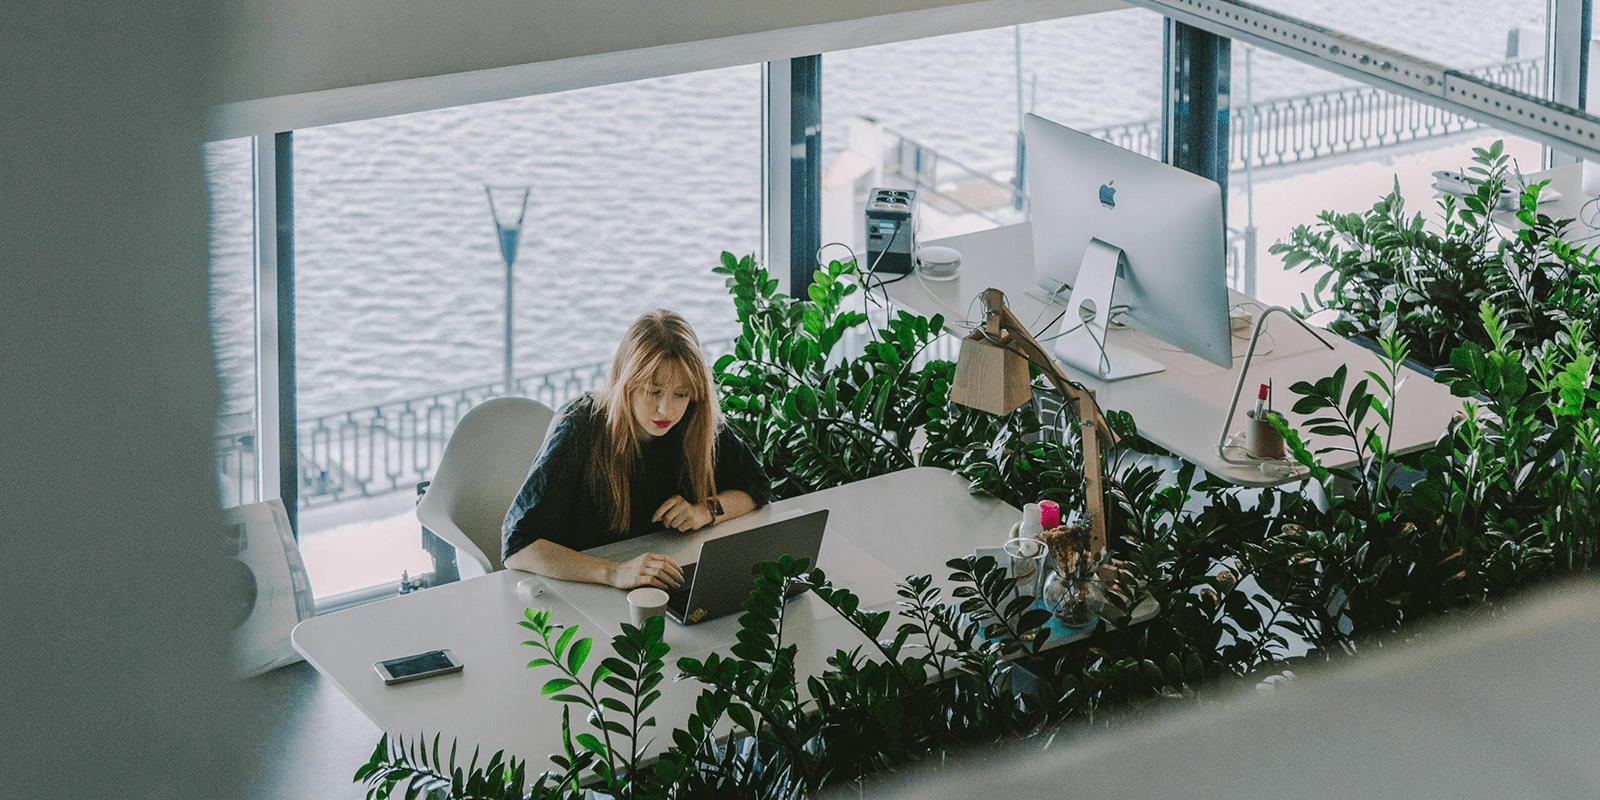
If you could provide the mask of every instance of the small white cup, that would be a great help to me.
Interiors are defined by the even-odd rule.
[[[650,587],[642,587],[629,592],[627,599],[629,604],[630,618],[632,624],[637,627],[642,627],[648,618],[665,615],[668,601],[668,594],[661,589]]]
[[[520,581],[517,585],[517,592],[520,599],[524,602],[530,602],[534,599],[542,596],[546,593],[547,586],[542,579],[536,576],[531,576]]]
[[[1041,587],[1046,554],[1046,548],[1040,541],[1030,538],[1015,538],[1005,542],[1004,549],[1009,559],[1010,574],[1017,583],[1019,591],[1037,597]]]

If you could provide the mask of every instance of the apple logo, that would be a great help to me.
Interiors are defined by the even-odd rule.
[[[1114,195],[1116,190],[1112,185],[1115,181],[1113,180],[1099,187],[1099,200],[1101,204],[1108,208],[1114,208],[1115,204]]]

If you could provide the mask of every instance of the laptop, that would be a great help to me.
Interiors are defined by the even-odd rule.
[[[667,614],[674,620],[686,626],[718,618],[739,611],[751,593],[762,562],[773,561],[785,553],[796,559],[806,558],[814,568],[817,562],[829,510],[825,509],[771,522],[761,526],[703,542],[697,561],[681,566],[685,577],[680,587],[669,592]]]

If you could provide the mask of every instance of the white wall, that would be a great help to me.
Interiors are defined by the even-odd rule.
[[[221,522],[210,436],[219,395],[207,321],[206,203],[199,148],[208,102],[209,48],[216,18],[212,0],[92,0],[74,3],[6,3],[0,27],[0,315],[0,610],[0,796],[13,797],[232,798],[256,760],[259,719],[244,709],[227,672],[220,545]]]
[[[834,50],[1126,7],[1120,0],[584,0],[273,0],[230,0],[236,12],[220,52],[220,105],[211,138],[228,138],[602,84],[805,55]]]

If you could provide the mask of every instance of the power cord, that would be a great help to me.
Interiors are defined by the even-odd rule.
[[[876,271],[879,264],[892,248],[900,236],[909,226],[905,225],[897,225],[894,233],[876,259],[874,259],[863,277],[863,314],[871,314],[867,303],[871,300],[872,282],[876,278],[883,300],[879,305],[887,311],[890,300],[886,288],[887,283],[882,278],[877,276]],[[876,329],[869,320],[868,325],[869,334],[874,342],[878,341],[876,334]],[[902,275],[895,280],[904,279]]]
[[[1579,222],[1592,230],[1600,226],[1600,197],[1596,197],[1585,202],[1580,208],[1578,214]]]
[[[1055,305],[1057,300],[1063,292],[1070,291],[1070,286],[1064,283],[1060,283],[1056,289],[1050,291],[1044,299],[1044,304],[1036,316],[1029,324],[1030,328],[1038,322],[1051,307]],[[1064,309],[1061,314],[1056,317],[1058,319],[1065,314]]]
[[[981,321],[975,322],[971,315],[971,302],[965,312],[952,306],[939,295],[923,274],[915,258],[918,238],[917,233],[920,226],[920,220],[914,214],[912,222],[912,234],[913,270],[926,293],[940,305],[953,314],[958,315],[960,322],[956,324],[968,330],[982,325]],[[979,298],[975,296],[974,301]]]
[[[872,281],[876,279],[885,298],[884,303],[879,303],[880,307],[885,307],[888,299],[887,292],[882,287],[895,281],[886,281],[876,276],[875,270],[879,262],[888,251],[886,247],[862,275],[861,282],[863,290],[863,314],[870,316],[870,307],[872,288]],[[833,241],[819,247],[814,257],[819,267],[823,264],[823,253],[827,248],[836,246],[844,248],[850,255],[851,262],[859,265],[861,261],[851,246],[842,242]],[[877,341],[875,327],[869,321],[867,327],[872,341]],[[904,278],[903,274],[894,280]]]

